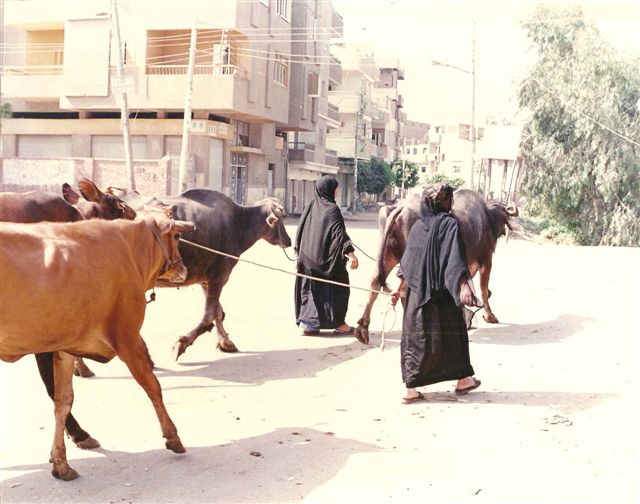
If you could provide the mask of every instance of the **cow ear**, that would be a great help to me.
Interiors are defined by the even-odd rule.
[[[103,198],[103,194],[98,188],[93,181],[83,178],[78,182],[80,192],[85,199],[89,201],[95,202],[99,202]]]
[[[62,187],[62,191],[63,197],[67,202],[73,205],[77,204],[80,197],[80,195],[74,191],[68,183],[64,183]]]
[[[267,217],[266,221],[269,226],[270,227],[274,227],[277,223],[279,219],[278,218],[274,213],[272,213]]]

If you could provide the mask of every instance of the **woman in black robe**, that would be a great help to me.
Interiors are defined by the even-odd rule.
[[[295,242],[295,249],[297,256],[297,272],[306,275],[348,284],[349,277],[346,265],[347,259],[352,269],[358,268],[358,260],[354,253],[354,247],[347,233],[343,217],[335,199],[338,188],[337,180],[328,176],[322,176],[316,183],[314,197],[304,209],[299,222]],[[348,287],[344,287],[297,276],[295,286],[295,307],[296,323],[302,328],[305,335],[319,334],[320,329],[334,329],[335,334],[353,334],[353,328],[345,323],[350,291]]]
[[[406,290],[401,345],[401,363],[402,377],[406,387],[406,394],[402,402],[408,404],[425,398],[415,388],[448,380],[458,380],[454,391],[459,395],[465,394],[481,385],[479,380],[473,377],[474,371],[470,362],[468,336],[462,306],[476,304],[466,260],[464,247],[455,218],[450,213],[453,200],[453,190],[448,184],[436,184],[425,189],[421,203],[421,217],[411,229],[398,274],[403,280],[400,287],[391,300],[395,304],[402,291]]]

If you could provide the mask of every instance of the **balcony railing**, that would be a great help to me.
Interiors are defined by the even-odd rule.
[[[30,65],[28,66],[6,66],[0,67],[2,76],[7,76],[16,75],[20,76],[43,75],[63,75],[63,65]]]
[[[244,68],[234,65],[194,65],[194,75],[238,75],[242,77],[246,77],[246,71]],[[146,75],[184,75],[188,73],[189,65],[147,65],[146,70]]]

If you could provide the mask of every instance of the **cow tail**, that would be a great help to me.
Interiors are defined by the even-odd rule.
[[[393,210],[386,220],[382,239],[377,260],[377,277],[376,279],[381,289],[387,289],[385,270],[384,265],[385,251],[387,248],[388,239],[399,215],[404,208],[400,205]]]

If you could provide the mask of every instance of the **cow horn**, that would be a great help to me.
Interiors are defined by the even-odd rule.
[[[506,206],[506,210],[509,216],[512,217],[516,217],[519,215],[519,211],[517,207],[513,201]]]

